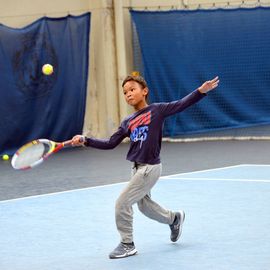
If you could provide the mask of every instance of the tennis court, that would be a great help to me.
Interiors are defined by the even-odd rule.
[[[163,176],[152,192],[152,196],[166,207],[173,209],[184,209],[186,213],[186,220],[184,226],[182,238],[176,243],[171,243],[169,239],[169,228],[165,225],[154,222],[141,215],[135,206],[135,217],[134,221],[135,241],[138,251],[138,255],[120,260],[108,260],[108,254],[118,243],[119,239],[114,223],[114,203],[120,191],[126,183],[121,183],[29,197],[3,201],[0,202],[1,221],[0,228],[1,234],[0,269],[5,270],[44,269],[109,269],[113,270],[126,269],[235,269],[261,270],[269,269],[269,260],[270,238],[268,231],[270,224],[269,210],[270,198],[270,165],[238,165],[227,167],[173,175]]]
[[[59,0],[55,1],[25,0],[21,6],[17,0],[0,1],[0,159],[0,270],[248,270],[270,270],[270,214],[270,161],[269,157],[270,125],[270,64],[270,0],[233,0],[227,1],[189,0],[106,0]],[[144,217],[134,205],[134,240],[138,255],[111,261],[107,255],[119,244],[120,239],[115,223],[115,202],[130,177],[131,165],[129,161],[146,164],[159,164],[159,152],[163,168],[161,178],[151,191],[152,197],[165,208],[175,210],[183,209],[186,214],[182,237],[175,243],[170,242],[170,227]],[[78,134],[88,147],[59,147]],[[30,145],[36,147],[42,138],[45,145],[39,145],[36,151],[31,151]],[[10,162],[14,153],[21,165]],[[46,160],[42,165],[30,170],[18,170],[32,167]],[[111,149],[117,146],[116,150],[104,152],[99,149]],[[125,138],[130,143],[121,143]],[[131,75],[134,79],[126,80]]]

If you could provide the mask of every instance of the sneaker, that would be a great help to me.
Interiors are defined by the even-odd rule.
[[[175,218],[174,222],[170,225],[169,224],[171,231],[171,235],[170,237],[172,242],[176,242],[180,237],[182,232],[183,223],[185,219],[185,213],[184,211],[180,211],[175,213]]]
[[[134,255],[138,252],[137,251],[135,247],[134,243],[128,243],[130,244],[122,243],[122,242],[109,254],[109,258],[112,259],[122,258]]]

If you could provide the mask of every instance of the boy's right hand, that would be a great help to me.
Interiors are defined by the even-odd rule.
[[[80,146],[84,145],[85,141],[86,141],[86,137],[82,135],[75,135],[72,139],[71,145],[74,146]]]

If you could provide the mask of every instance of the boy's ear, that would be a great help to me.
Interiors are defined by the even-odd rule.
[[[147,95],[149,91],[150,90],[146,87],[143,89],[145,96],[147,96]]]

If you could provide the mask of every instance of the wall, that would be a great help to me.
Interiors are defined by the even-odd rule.
[[[47,1],[39,0],[8,0],[10,1],[0,0],[0,23],[4,24],[10,27],[19,28],[23,27],[44,16],[53,17],[61,17],[69,14],[78,15],[90,11],[92,15],[91,16],[90,63],[88,83],[88,91],[85,119],[84,134],[90,133],[95,136],[104,137],[111,133],[119,125],[119,116],[118,103],[119,93],[117,84],[115,43],[114,26],[114,14],[111,1],[91,0],[51,0]]]
[[[44,16],[53,17],[58,17],[65,16],[69,14],[78,15],[88,11],[92,13],[91,28],[90,61],[87,102],[85,118],[84,133],[98,137],[107,137],[117,128],[120,122],[131,110],[125,103],[122,93],[121,82],[126,75],[132,72],[133,62],[132,56],[131,27],[129,8],[155,10],[181,9],[186,8],[195,9],[199,7],[206,8],[232,6],[238,6],[243,4],[242,1],[231,1],[217,0],[215,1],[205,0],[112,0],[10,0],[0,0],[0,23],[17,28],[23,27]],[[258,1],[245,1],[245,4],[253,6],[257,5]],[[269,3],[269,0],[263,3]]]

